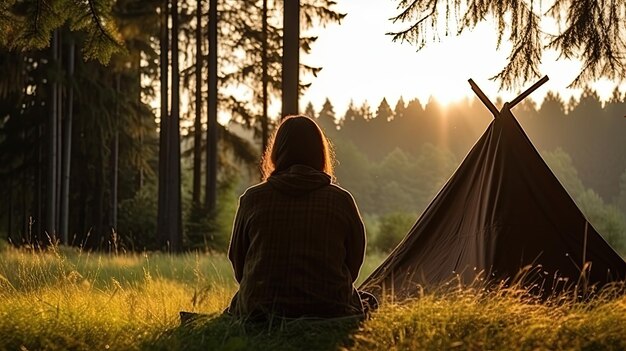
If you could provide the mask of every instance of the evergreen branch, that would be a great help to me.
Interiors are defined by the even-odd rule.
[[[430,12],[417,21],[407,29],[396,32],[390,32],[386,35],[392,35],[393,39],[391,40],[395,41],[399,39],[404,40],[409,33],[416,31],[419,26],[426,21],[434,16],[437,12],[437,8],[438,0],[431,0],[427,6],[430,7]],[[402,13],[392,19],[394,23],[399,20],[404,20],[408,15],[410,7],[409,7],[402,12]],[[420,0],[415,0],[411,6],[413,6]]]
[[[90,13],[93,21],[97,27],[99,31],[101,36],[103,36],[111,42],[118,46],[119,47],[121,47],[120,43],[116,40],[112,38],[106,29],[103,25],[97,13],[97,11],[94,4],[94,0],[87,0],[87,1],[89,8]]]
[[[412,10],[417,4],[420,0],[413,0],[413,2],[404,9],[400,14],[393,18],[393,23],[395,23],[399,20],[403,20],[407,18],[410,14]],[[403,2],[398,6],[402,6]]]
[[[35,18],[35,22],[34,24],[35,28],[35,32],[38,32],[39,30],[40,11],[41,8],[40,5],[43,0],[38,0],[36,1]]]

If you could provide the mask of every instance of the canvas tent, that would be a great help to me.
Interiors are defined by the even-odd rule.
[[[543,160],[509,110],[546,80],[546,77],[499,110],[490,102],[478,87],[470,80],[473,89],[493,114],[494,119],[455,172],[436,196],[403,240],[388,257],[363,283],[360,288],[379,297],[384,294],[398,301],[416,296],[421,289],[436,288],[448,282],[467,284],[481,278],[488,282],[512,281],[524,267],[528,270],[521,282],[543,296],[577,286],[597,287],[626,278],[626,264],[589,223]]]

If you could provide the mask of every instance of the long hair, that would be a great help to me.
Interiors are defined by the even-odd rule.
[[[330,142],[314,120],[308,117],[301,115],[286,116],[271,137],[268,144],[261,161],[261,167],[262,179],[266,180],[273,174],[277,172],[283,171],[296,164],[306,165],[320,171],[327,173],[334,181],[334,156]]]

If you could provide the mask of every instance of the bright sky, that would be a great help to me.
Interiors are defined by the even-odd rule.
[[[488,80],[504,67],[508,51],[506,46],[496,52],[496,28],[494,23],[483,22],[472,33],[465,33],[460,37],[442,37],[439,43],[429,43],[421,52],[416,52],[416,47],[408,43],[392,42],[391,37],[385,33],[405,27],[410,24],[394,24],[389,19],[398,13],[396,0],[344,0],[338,2],[337,10],[347,14],[341,25],[332,25],[317,32],[318,38],[311,55],[302,55],[301,60],[305,63],[324,67],[317,78],[307,78],[313,83],[300,100],[302,110],[311,101],[318,112],[327,96],[331,99],[338,117],[343,115],[351,98],[358,105],[367,100],[374,110],[385,96],[393,109],[398,98],[403,95],[405,102],[416,97],[425,104],[431,95],[444,103],[475,95],[466,81],[471,77],[493,101],[498,95],[509,101],[520,92],[500,92],[497,83]],[[575,62],[557,61],[555,52],[547,52],[544,57],[540,72],[551,79],[531,96],[536,101],[541,101],[548,90],[559,91],[566,101],[573,95],[578,96],[581,90],[566,89],[578,74],[580,64]],[[609,97],[615,85],[607,80],[591,84],[604,100]],[[626,90],[626,85],[621,85],[621,91]]]

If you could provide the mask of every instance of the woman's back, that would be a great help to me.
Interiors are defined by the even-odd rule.
[[[352,196],[346,191],[332,184],[329,176],[325,173],[303,165],[294,165],[286,170],[273,175],[264,182],[247,190],[241,199],[233,230],[233,237],[229,254],[241,288],[230,309],[241,315],[272,312],[288,317],[312,316],[331,317],[361,313],[361,304],[353,285],[363,260],[365,244],[364,228]]]

